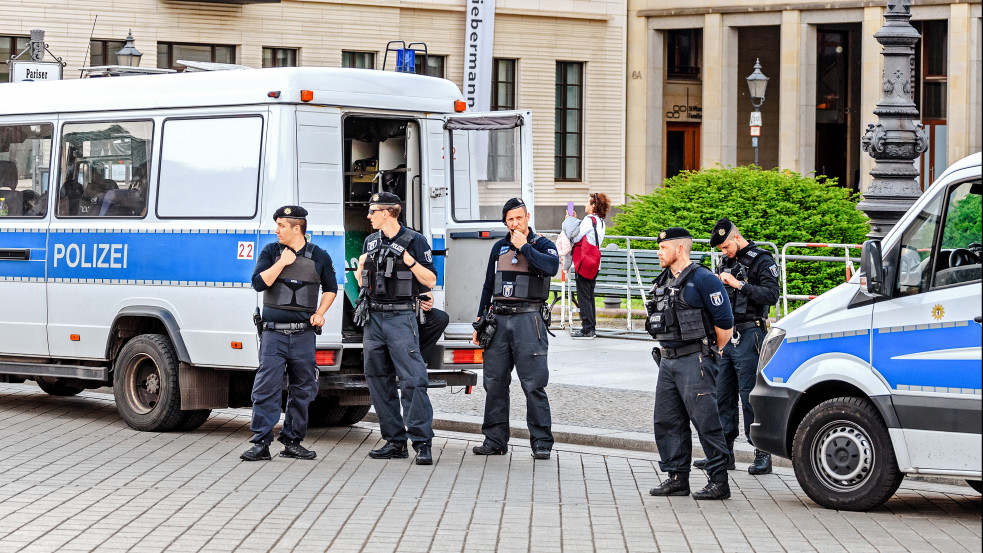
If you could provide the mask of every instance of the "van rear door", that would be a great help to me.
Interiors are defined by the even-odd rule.
[[[444,274],[445,308],[450,317],[450,324],[444,334],[449,338],[470,338],[473,329],[471,323],[475,320],[492,243],[506,235],[500,209],[511,197],[521,197],[533,214],[533,172],[531,111],[501,111],[449,116],[444,118],[444,174],[449,176],[445,199]],[[442,249],[435,243],[435,250]]]

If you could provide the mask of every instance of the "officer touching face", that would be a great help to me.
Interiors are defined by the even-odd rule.
[[[288,382],[288,398],[285,418],[279,439],[285,446],[279,456],[308,460],[316,458],[316,454],[300,445],[306,433],[308,422],[308,406],[318,393],[314,327],[324,326],[324,316],[336,296],[338,287],[331,259],[326,251],[306,240],[307,210],[298,206],[283,206],[275,212],[277,242],[267,245],[259,255],[252,279],[252,287],[263,294],[262,330],[260,348],[260,365],[256,373],[252,392],[253,412],[250,428],[254,434],[251,440],[254,446],[240,455],[246,461],[269,460],[274,427],[280,417],[283,379],[285,371]]]
[[[557,274],[559,258],[555,245],[548,239],[535,233],[529,226],[530,215],[521,199],[513,197],[503,206],[503,221],[509,229],[509,235],[495,243],[491,252],[478,312],[479,322],[489,308],[494,312],[497,329],[483,355],[483,385],[486,392],[486,399],[482,432],[485,437],[484,443],[473,448],[473,453],[480,455],[502,455],[508,452],[509,429],[509,387],[514,365],[527,401],[527,419],[533,458],[549,460],[554,440],[552,433],[549,401],[545,391],[548,381],[547,351],[548,347],[547,328],[541,313],[549,291],[551,275]],[[478,344],[477,330],[473,336],[473,343]]]
[[[431,248],[423,236],[397,222],[402,209],[400,199],[394,193],[382,192],[371,196],[368,217],[375,232],[366,238],[356,273],[360,285],[368,288],[369,314],[363,334],[364,372],[386,445],[369,453],[370,457],[376,459],[408,458],[407,439],[411,441],[416,453],[415,464],[428,465],[433,463],[431,450],[433,413],[427,390],[428,376],[421,352],[419,329],[415,309],[415,301],[418,296],[429,291],[436,283],[436,270],[433,264]],[[396,376],[399,382],[397,394]]]
[[[711,359],[719,355],[721,347],[730,339],[733,317],[728,299],[722,284],[706,267],[690,260],[693,238],[685,228],[671,227],[660,233],[658,253],[663,270],[657,278],[648,307],[649,315],[645,327],[659,343],[652,353],[659,366],[654,415],[654,433],[661,459],[659,468],[670,476],[649,493],[654,496],[684,496],[690,494],[689,477],[692,448],[690,420],[696,428],[703,450],[708,453],[707,471],[710,481],[701,491],[693,493],[694,499],[725,499],[731,497],[727,474],[728,454],[717,408],[714,369]]]
[[[734,464],[733,445],[739,433],[738,396],[743,410],[744,430],[747,441],[751,443],[749,431],[755,415],[749,401],[749,395],[754,386],[760,348],[767,330],[767,319],[771,306],[777,303],[780,293],[779,268],[770,254],[744,238],[737,227],[727,218],[718,220],[711,233],[710,244],[725,254],[725,259],[718,265],[717,275],[726,288],[735,319],[733,336],[724,349],[722,357],[717,364],[717,402],[723,430],[730,452],[730,464]],[[755,449],[755,457],[747,472],[753,475],[772,473],[771,454]],[[703,468],[707,462],[704,458],[693,463],[696,468]]]

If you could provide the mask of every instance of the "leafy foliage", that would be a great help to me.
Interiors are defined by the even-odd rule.
[[[750,240],[776,243],[779,248],[788,242],[861,243],[869,229],[866,215],[855,208],[859,197],[836,185],[835,179],[817,179],[789,171],[775,170],[763,171],[749,167],[717,168],[682,173],[666,181],[665,186],[647,195],[634,196],[616,217],[608,234],[654,237],[665,228],[675,226],[686,227],[695,238],[709,238],[709,233],[716,221],[725,216],[731,219]],[[788,262],[787,273],[789,294],[817,295],[844,281],[845,273],[843,264],[811,262]],[[798,250],[789,253],[844,256],[844,249]],[[658,247],[654,242],[632,243],[633,247]]]
[[[943,242],[942,247],[946,249],[955,248],[965,248],[970,244],[983,242],[983,236],[981,236],[981,223],[983,223],[983,203],[981,203],[981,194],[968,194],[952,204],[946,220],[946,227],[943,234]]]

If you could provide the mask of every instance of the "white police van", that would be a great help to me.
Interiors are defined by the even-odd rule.
[[[515,195],[532,204],[531,114],[525,111],[467,115],[461,91],[448,80],[410,74],[357,69],[287,68],[92,79],[0,85],[0,382],[36,381],[50,395],[73,395],[86,388],[113,385],[118,409],[128,424],[141,430],[193,429],[204,422],[213,408],[248,406],[259,346],[252,317],[262,298],[249,286],[258,250],[275,239],[273,213],[280,205],[297,204],[309,210],[308,238],[329,252],[346,295],[333,303],[317,345],[321,390],[311,409],[312,425],[350,424],[363,418],[371,404],[362,372],[361,331],[351,323],[356,288],[350,276],[370,228],[366,215],[370,194],[386,189],[405,199],[404,223],[431,239],[437,268],[436,306],[447,311],[452,319],[430,363],[432,385],[474,385],[482,353],[468,343],[491,240],[504,235],[499,206]]]
[[[981,155],[977,153],[954,164],[923,194],[883,240],[864,243],[861,273],[798,309],[774,325],[762,344],[756,385],[750,397],[757,419],[750,429],[755,447],[791,459],[800,485],[813,500],[828,508],[863,511],[882,504],[895,492],[906,473],[967,479],[972,487],[981,492],[981,370],[981,257],[983,250],[981,235]]]

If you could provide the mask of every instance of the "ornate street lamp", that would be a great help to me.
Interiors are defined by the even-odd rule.
[[[116,53],[121,66],[138,67],[143,54],[134,47],[134,38],[132,35],[132,29],[128,33],[124,47]]]
[[[769,78],[764,75],[761,71],[760,59],[757,57],[753,72],[746,79],[751,99],[751,102],[755,110],[751,117],[751,123],[752,145],[754,149],[754,166],[758,169],[758,141],[760,132],[761,122],[760,108],[765,99],[765,94]]]

